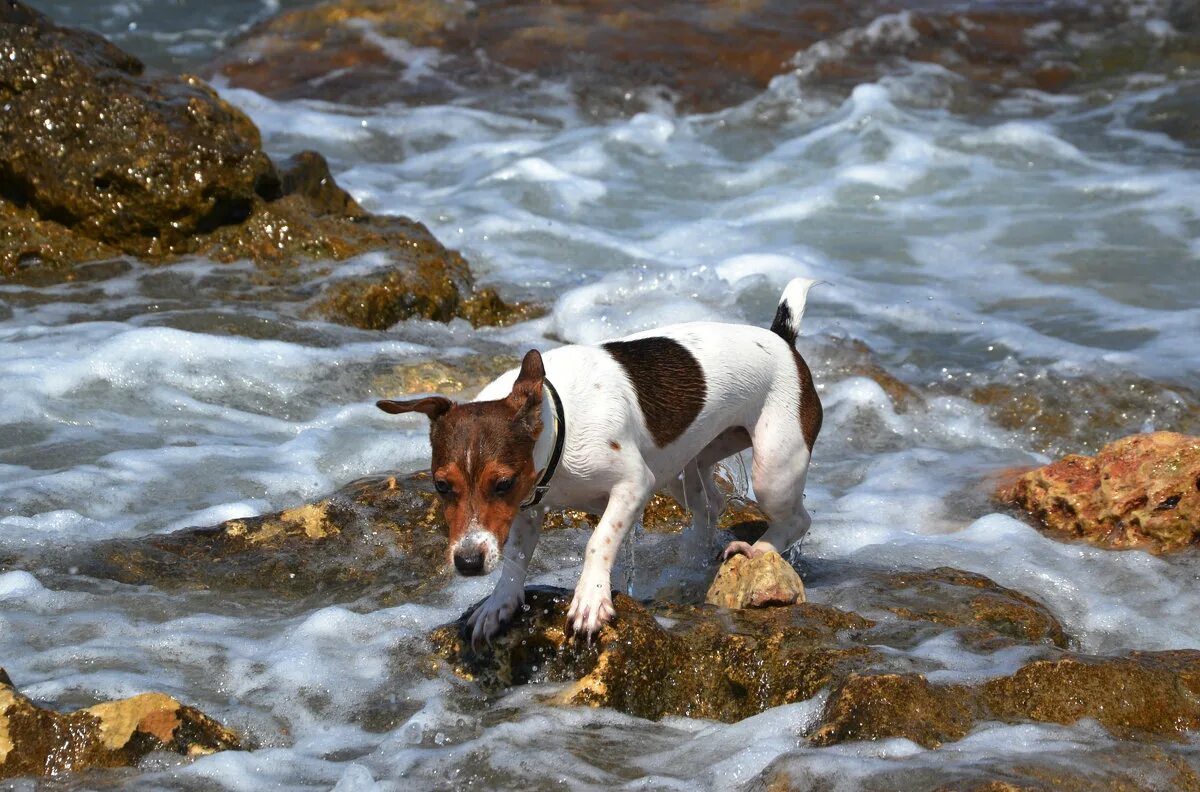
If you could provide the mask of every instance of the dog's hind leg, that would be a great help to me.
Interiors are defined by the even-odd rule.
[[[695,461],[703,487],[707,507],[710,536],[717,526],[727,500],[715,482],[715,464],[751,446],[751,437],[745,428],[739,426],[727,429],[705,447],[698,455]]]
[[[810,452],[791,407],[785,410],[786,402],[765,408],[753,432],[752,481],[757,502],[769,519],[769,528],[753,546],[743,542],[733,542],[726,548],[725,557],[740,552],[753,557],[772,550],[781,553],[804,536],[811,525],[811,518],[804,506],[803,499],[810,456]]]

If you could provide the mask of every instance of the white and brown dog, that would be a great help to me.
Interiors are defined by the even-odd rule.
[[[667,489],[682,503],[708,505],[693,510],[692,526],[710,540],[724,501],[712,478],[716,462],[752,446],[752,483],[759,504],[771,520],[769,529],[753,546],[734,541],[725,554],[782,551],[802,537],[812,523],[802,501],[811,451],[822,423],[822,408],[807,364],[793,347],[813,280],[795,279],[786,286],[771,328],[715,323],[686,323],[637,334],[597,346],[565,345],[543,355],[529,350],[519,370],[509,371],[484,388],[473,402],[459,404],[442,397],[377,402],[387,413],[421,412],[431,420],[432,478],[444,505],[454,566],[463,575],[489,574],[502,560],[501,576],[492,594],[469,616],[473,643],[489,640],[505,627],[523,600],[526,573],[546,511],[572,508],[602,515],[589,541],[568,619],[575,632],[593,634],[613,615],[610,575],[618,547],[656,489]]]

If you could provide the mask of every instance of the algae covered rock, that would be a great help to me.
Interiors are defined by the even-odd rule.
[[[411,317],[446,321],[460,316],[477,325],[501,324],[533,316],[535,307],[509,305],[491,289],[477,289],[463,256],[444,247],[423,225],[407,218],[371,215],[337,185],[324,158],[314,151],[299,152],[277,168],[262,149],[259,131],[245,114],[228,104],[198,77],[151,73],[140,61],[95,34],[59,26],[16,0],[0,0],[0,169],[0,277],[37,283],[74,278],[74,264],[126,254],[159,263],[191,252],[222,262],[248,259],[258,264],[257,285],[287,286],[317,281],[325,293],[312,295],[312,312],[323,318],[367,329],[383,329]],[[329,268],[300,266],[310,261],[340,261],[378,250],[389,260],[368,274],[329,278]]]
[[[529,80],[513,80],[514,73],[567,82],[584,109],[598,115],[631,114],[671,101],[684,112],[710,112],[755,99],[780,75],[793,74],[809,92],[841,93],[892,73],[904,62],[932,63],[955,76],[952,90],[972,100],[985,100],[1015,89],[1065,90],[1085,79],[1102,79],[1117,71],[1167,71],[1185,65],[1195,49],[1194,21],[1182,7],[1167,9],[1173,35],[1165,46],[1148,33],[1140,16],[1121,3],[1099,3],[1085,8],[1069,3],[964,5],[952,2],[926,2],[916,9],[901,3],[666,1],[661,3],[511,0],[507,2],[393,2],[389,0],[327,0],[302,8],[288,9],[251,29],[224,52],[210,68],[230,83],[281,99],[313,98],[370,106],[396,101],[411,105],[452,102],[470,88],[475,95],[498,93],[508,107],[527,101]],[[395,57],[395,41],[437,54],[412,69],[408,58]],[[1137,59],[1126,63],[1103,53],[1136,52]]]
[[[805,600],[804,585],[798,573],[777,552],[769,552],[754,558],[739,554],[731,557],[722,564],[708,591],[705,599],[706,603],[720,607],[736,609],[791,605]]]
[[[126,699],[111,701],[66,713],[40,707],[16,691],[9,677],[0,668],[0,778],[33,775],[53,776],[94,768],[130,766],[152,751],[166,751],[194,757],[242,747],[238,736],[201,712],[161,693],[145,693]]]
[[[435,629],[429,638],[434,650],[458,675],[489,691],[532,682],[571,682],[554,700],[559,704],[603,706],[650,719],[673,715],[735,721],[783,704],[809,700],[824,690],[829,695],[807,736],[812,745],[903,737],[929,748],[961,739],[982,721],[1072,723],[1090,717],[1119,739],[1152,740],[1200,731],[1200,651],[1142,652],[1104,658],[1062,650],[1061,627],[1033,630],[1036,639],[1018,637],[1025,619],[1014,616],[1008,627],[998,624],[1003,618],[990,610],[971,620],[971,603],[978,593],[994,587],[997,598],[1034,606],[1038,603],[969,573],[941,568],[925,579],[957,603],[922,612],[922,571],[894,578],[891,598],[871,608],[876,611],[898,610],[895,618],[875,619],[834,607],[809,603],[773,608],[737,610],[636,601],[619,594],[613,599],[617,614],[591,641],[569,635],[565,624],[570,591],[537,587],[526,590],[526,607],[492,647],[476,651],[460,637],[465,619]],[[977,653],[1005,650],[1022,660],[1016,671],[954,682],[930,681],[940,666],[911,648],[948,633]]]
[[[1177,551],[1195,544],[1200,538],[1200,438],[1169,432],[1157,432],[1123,438],[1102,448],[1094,457],[1072,455],[1027,473],[995,493],[998,500],[1025,510],[1054,536],[1081,539],[1109,549],[1143,549],[1157,553]]]
[[[563,703],[610,707],[651,720],[673,714],[735,722],[772,706],[808,699],[834,679],[879,659],[875,649],[843,639],[844,634],[870,627],[872,622],[836,609],[815,605],[727,612],[707,607],[657,605],[653,611],[620,593],[613,598],[617,616],[591,642],[568,635],[565,616],[572,595],[566,590],[532,587],[526,590],[526,608],[517,615],[513,628],[495,642],[495,648],[477,654],[460,638],[461,622],[437,628],[430,637],[436,653],[452,664],[457,673],[491,690],[532,681],[574,681],[558,698]]]
[[[193,588],[223,590],[261,590],[296,598],[319,594],[327,599],[345,600],[371,593],[385,601],[410,597],[427,590],[440,588],[448,579],[446,568],[447,541],[435,496],[425,474],[410,477],[382,476],[360,480],[319,501],[263,516],[232,520],[207,528],[186,529],[167,534],[97,543],[80,558],[67,560],[85,574],[136,584],[151,584],[166,588]]]
[[[230,520],[215,526],[184,529],[170,533],[103,541],[74,554],[37,562],[76,569],[83,574],[134,584],[227,591],[266,591],[290,597],[318,596],[330,602],[369,596],[380,604],[411,599],[441,589],[451,578],[448,563],[448,540],[440,505],[426,472],[411,474],[378,475],[360,479],[319,500],[262,516]],[[647,511],[646,531],[667,533],[682,530],[690,521],[685,510],[664,494],[655,497],[656,508]],[[586,526],[592,515],[564,512],[549,515],[547,530]],[[466,364],[464,375],[489,376],[494,366],[504,366],[507,358],[483,358]],[[755,513],[748,505],[727,509],[727,519],[740,520]],[[421,369],[440,373],[445,367]]]
[[[273,165],[261,149],[258,131],[245,115],[222,100],[199,78],[147,74],[142,62],[95,34],[61,27],[15,0],[0,2],[0,171],[5,201],[35,210],[40,218],[69,226],[82,236],[134,253],[165,253],[188,247],[188,237],[248,218],[256,197],[278,192],[279,184]]]

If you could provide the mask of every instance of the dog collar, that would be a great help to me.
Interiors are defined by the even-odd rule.
[[[543,379],[543,384],[549,393],[554,406],[554,441],[552,453],[548,463],[535,485],[530,497],[521,504],[521,509],[527,509],[538,505],[548,492],[550,482],[560,461],[565,441],[565,417],[563,405],[559,394],[548,379]]]

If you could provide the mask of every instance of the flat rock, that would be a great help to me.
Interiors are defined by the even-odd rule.
[[[1142,549],[1157,553],[1174,552],[1195,545],[1200,537],[1200,438],[1166,431],[1125,437],[1102,448],[1094,457],[1073,454],[1017,477],[1016,481],[1000,488],[995,496],[999,501],[1023,509],[1054,537],[1081,539],[1108,549]]]
[[[756,608],[791,605],[805,602],[804,585],[798,573],[776,552],[768,552],[754,558],[739,554],[731,557],[721,565],[706,595],[705,603],[724,608]]]
[[[167,751],[192,757],[241,748],[240,738],[201,712],[161,693],[145,693],[127,699],[105,702],[67,713],[39,707],[16,690],[6,673],[0,668],[0,779],[21,776],[55,776],[87,769],[132,766],[147,754],[156,751]]]
[[[134,584],[150,584],[165,588],[186,588],[231,591],[265,591],[288,597],[318,596],[340,602],[373,593],[383,602],[402,600],[439,588],[449,580],[446,564],[447,542],[435,495],[425,474],[410,477],[380,476],[359,480],[323,499],[259,517],[231,520],[212,527],[185,529],[167,534],[100,542],[79,555],[61,562],[77,567],[84,574]]]

